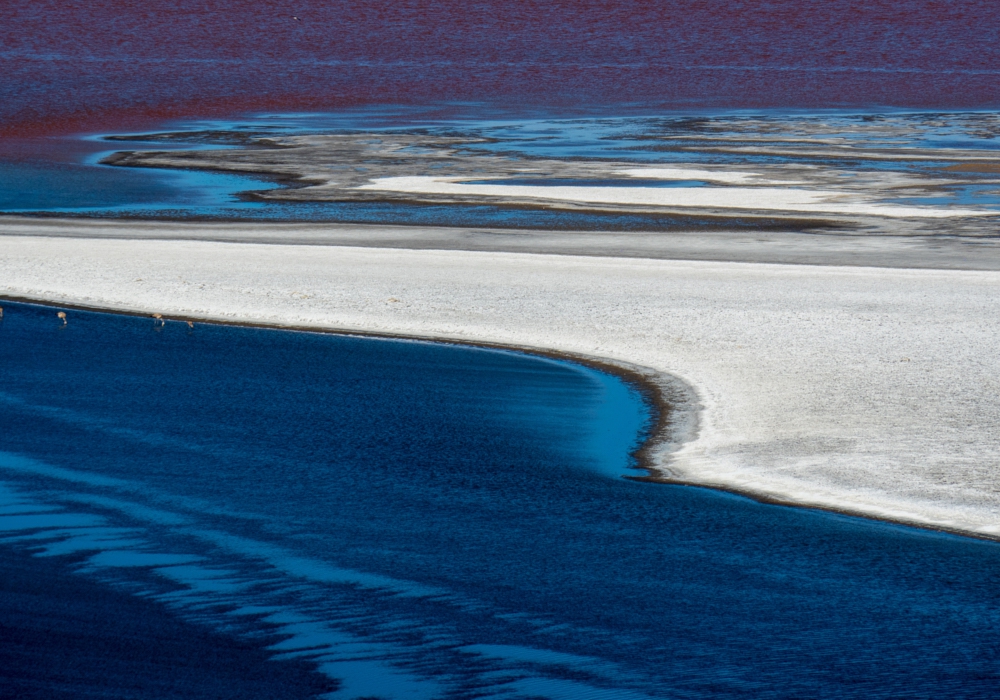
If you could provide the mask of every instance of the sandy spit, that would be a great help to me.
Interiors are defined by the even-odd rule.
[[[537,186],[490,184],[470,184],[450,179],[427,176],[380,177],[355,189],[417,194],[471,196],[564,201],[578,203],[687,208],[738,209],[756,212],[780,211],[785,212],[844,214],[896,218],[938,219],[981,216],[996,217],[997,211],[981,209],[898,205],[865,200],[838,190],[806,189],[779,187],[677,187],[673,188],[629,187]],[[662,173],[664,169],[650,169],[650,178]],[[627,170],[626,174],[638,176],[642,170]]]
[[[687,409],[695,420],[685,442],[656,456],[664,473],[685,482],[738,490],[754,495],[986,537],[1000,536],[1000,272],[867,268],[609,258],[492,252],[416,250],[159,240],[129,240],[0,236],[0,295],[186,317],[332,328],[516,345],[580,354],[651,368],[668,383],[677,378],[697,395]]]

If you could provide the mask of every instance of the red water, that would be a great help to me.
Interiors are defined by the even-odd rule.
[[[828,0],[623,2],[552,0],[541,2],[410,1],[276,0],[85,0],[5,1],[0,26],[0,137],[142,127],[173,117],[228,116],[250,111],[330,110],[357,104],[480,101],[513,110],[535,108],[618,112],[633,105],[646,109],[703,108],[797,108],[891,106],[927,108],[974,108],[1000,105],[1000,34],[995,1],[868,0],[854,3]]]

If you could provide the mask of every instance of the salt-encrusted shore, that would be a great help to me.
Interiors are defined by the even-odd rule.
[[[679,397],[689,396],[674,426],[679,445],[666,444],[654,457],[666,475],[684,482],[731,489],[762,497],[988,537],[1000,537],[1000,323],[1000,272],[706,262],[492,252],[258,244],[179,240],[124,240],[0,235],[0,295],[183,317],[348,330],[493,343],[571,353],[647,368]]]

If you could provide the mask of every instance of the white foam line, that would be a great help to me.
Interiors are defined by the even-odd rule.
[[[502,197],[508,199],[530,199],[595,204],[680,208],[735,209],[758,212],[784,212],[841,214],[898,218],[940,218],[998,216],[998,212],[989,210],[922,206],[907,206],[866,201],[855,194],[844,191],[765,186],[759,187],[617,187],[549,186],[470,184],[449,179],[426,176],[380,177],[355,189],[415,194],[448,195],[472,197]]]

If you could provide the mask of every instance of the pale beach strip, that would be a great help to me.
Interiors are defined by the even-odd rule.
[[[681,482],[734,490],[758,497],[991,538],[1000,536],[1000,272],[660,260],[518,253],[233,243],[183,240],[128,240],[0,235],[0,296],[184,318],[362,332],[504,345],[584,356],[643,371],[677,405],[673,420],[650,457],[663,476]]]
[[[506,198],[597,205],[634,206],[692,209],[733,209],[757,212],[781,212],[843,214],[892,218],[946,219],[950,218],[996,216],[1000,215],[996,210],[952,207],[913,206],[866,200],[859,195],[836,190],[765,186],[757,187],[642,187],[507,185],[499,178],[495,184],[468,183],[453,179],[428,176],[379,177],[355,189],[411,194]],[[650,169],[650,177],[662,177],[663,169]],[[638,177],[642,170],[627,170],[626,174]],[[677,171],[689,175],[693,171]]]

